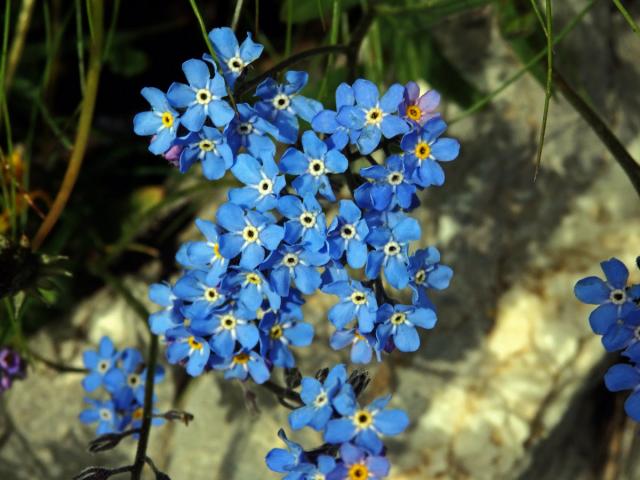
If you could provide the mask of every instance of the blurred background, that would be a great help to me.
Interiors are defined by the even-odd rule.
[[[423,205],[417,212],[425,233],[424,245],[436,245],[455,273],[450,289],[433,297],[438,309],[439,325],[422,336],[423,346],[417,354],[391,354],[383,364],[370,364],[370,396],[393,391],[395,406],[408,410],[412,423],[407,433],[388,442],[393,479],[640,479],[639,448],[636,427],[622,412],[623,397],[605,391],[601,375],[616,358],[607,356],[586,322],[589,308],[575,300],[572,287],[580,277],[599,273],[598,262],[615,255],[631,266],[640,250],[640,206],[630,181],[585,120],[559,92],[552,93],[541,168],[533,181],[545,98],[546,65],[532,60],[545,57],[546,38],[530,0],[360,0],[198,1],[207,29],[230,24],[239,2],[238,37],[250,30],[266,50],[248,76],[259,74],[292,53],[327,44],[347,42],[363,15],[374,15],[358,55],[358,74],[381,85],[415,80],[442,93],[442,114],[462,146],[460,158],[445,167],[447,183],[422,193]],[[132,116],[148,107],[138,92],[147,85],[166,90],[173,81],[182,81],[181,63],[207,51],[190,2],[105,1],[104,45],[87,148],[77,181],[62,215],[38,251],[68,257],[54,264],[72,275],[41,271],[18,245],[34,238],[61,184],[81,120],[81,102],[93,89],[83,80],[92,62],[91,37],[99,26],[87,22],[87,3],[77,0],[4,0],[2,22],[4,92],[0,100],[0,136],[4,184],[16,186],[17,200],[0,208],[0,285],[4,297],[0,339],[62,364],[81,367],[81,353],[107,333],[120,348],[147,344],[147,330],[126,293],[153,308],[146,298],[147,284],[177,276],[174,254],[182,241],[198,238],[192,222],[197,215],[211,220],[231,181],[207,182],[196,168],[183,176],[164,159],[148,153],[146,140],[132,134]],[[167,368],[169,378],[158,387],[161,411],[178,407],[196,415],[191,425],[169,424],[152,430],[150,455],[174,480],[280,478],[266,469],[263,456],[279,442],[275,432],[286,423],[286,411],[270,396],[254,388],[260,412],[247,407],[242,386],[224,381],[215,371],[192,381],[178,368]],[[68,479],[89,464],[116,465],[131,463],[136,443],[128,438],[110,452],[93,457],[85,451],[94,431],[77,420],[82,404],[81,374],[59,372],[32,358],[28,377],[0,396],[0,479]],[[619,10],[608,0],[553,1],[554,65],[568,83],[605,122],[635,158],[640,158],[640,41]],[[331,352],[325,311],[334,301],[321,295],[309,300],[306,311],[318,334],[313,348],[298,350],[303,374],[348,358],[346,352]],[[348,77],[344,55],[308,57],[294,67],[310,71],[310,83],[303,93],[333,107],[335,87]],[[29,292],[18,310],[8,298],[25,289]],[[640,20],[640,4],[624,1],[632,18]],[[292,437],[318,444],[312,432]]]

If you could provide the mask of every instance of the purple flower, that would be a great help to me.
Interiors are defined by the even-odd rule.
[[[400,116],[418,125],[423,126],[428,120],[441,116],[436,110],[440,101],[440,94],[434,90],[429,90],[420,97],[420,88],[416,82],[411,81],[406,84],[402,101],[399,106],[399,112]]]

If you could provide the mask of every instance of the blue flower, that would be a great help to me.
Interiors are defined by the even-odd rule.
[[[195,335],[186,328],[182,327],[167,331],[166,336],[168,344],[166,356],[169,363],[174,364],[186,362],[186,370],[189,375],[194,376],[200,375],[203,371],[209,360],[211,352],[210,347],[206,339],[199,335]]]
[[[314,132],[306,131],[302,136],[303,153],[294,148],[289,148],[282,156],[280,160],[280,168],[284,173],[298,176],[293,182],[294,187],[300,196],[315,195],[319,192],[326,200],[335,201],[335,196],[328,178],[327,174],[344,173],[348,167],[348,162],[345,156],[337,149],[329,149],[324,141],[320,140]]]
[[[108,371],[116,367],[116,363],[119,357],[118,353],[115,349],[113,343],[109,337],[103,336],[100,341],[98,351],[88,350],[83,353],[83,361],[85,368],[89,369],[89,373],[82,381],[83,388],[88,392],[92,392],[102,385],[105,376]]]
[[[223,304],[226,300],[226,292],[220,286],[219,279],[210,279],[206,271],[202,270],[191,270],[184,274],[176,283],[173,289],[173,293],[180,299],[192,303],[202,303],[205,308],[211,310]]]
[[[409,286],[413,292],[412,303],[417,306],[425,308],[435,309],[427,294],[428,289],[444,290],[448,287],[452,277],[453,271],[450,267],[440,264],[440,253],[434,246],[416,251],[409,259],[409,269],[410,279]]]
[[[362,217],[362,213],[358,207],[350,200],[341,200],[339,207],[339,214],[332,222],[329,228],[327,237],[328,241],[330,255],[334,260],[339,261],[345,252],[348,265],[353,268],[360,268],[364,266],[367,258],[367,247],[365,243],[365,239],[369,232],[369,229],[366,222]]]
[[[241,306],[250,311],[255,312],[262,305],[264,300],[267,300],[271,308],[276,310],[280,308],[281,304],[281,299],[279,294],[278,294],[260,271],[253,269],[244,269],[240,267],[232,267],[231,273],[224,278],[223,285],[230,290],[236,290],[235,295]]]
[[[295,360],[288,346],[303,347],[310,345],[313,339],[314,333],[314,329],[311,324],[303,322],[298,322],[286,315],[278,314],[271,312],[267,312],[262,319],[259,326],[261,334],[261,352],[264,358],[268,358],[276,366],[286,368],[293,368],[295,365]]]
[[[290,473],[282,479],[284,480],[302,480],[303,476],[302,472],[296,472],[299,466],[303,465],[306,459],[302,447],[298,444],[288,439],[284,431],[280,429],[277,434],[283,442],[287,445],[287,449],[275,448],[269,451],[266,457],[266,464],[270,470],[280,473]]]
[[[292,195],[287,195],[280,198],[278,204],[278,211],[289,220],[285,224],[284,240],[291,245],[298,243],[302,239],[303,245],[313,251],[318,251],[326,244],[326,222],[322,207],[314,197],[309,195],[305,196],[302,201],[297,197]]]
[[[328,475],[334,470],[336,466],[336,462],[334,458],[328,455],[319,455],[316,460],[316,465],[311,467],[309,470],[305,470],[305,475],[304,480],[316,480],[329,479]]]
[[[396,115],[399,105],[402,100],[404,89],[400,84],[393,84],[380,99],[378,88],[370,81],[358,78],[352,86],[356,104],[352,106],[343,106],[338,112],[337,121],[344,126],[358,133],[356,143],[360,152],[365,155],[374,151],[378,145],[382,136],[390,138],[407,133],[410,128],[408,123]]]
[[[311,123],[313,130],[320,133],[329,134],[330,136],[327,140],[328,144],[335,149],[341,150],[350,142],[355,143],[359,132],[357,130],[352,132],[350,129],[339,123],[337,119],[338,111],[345,106],[352,106],[356,103],[352,87],[345,83],[341,83],[336,90],[336,111],[328,110],[324,110],[318,113],[313,119]]]
[[[218,226],[209,221],[197,218],[195,222],[197,227],[204,236],[207,241],[197,241],[187,242],[181,246],[176,256],[176,260],[183,266],[187,268],[208,268],[208,281],[213,282],[224,274],[228,267],[229,261],[220,254],[219,243],[220,230]]]
[[[340,446],[340,459],[341,459],[334,471],[329,474],[326,478],[328,480],[349,480],[356,479],[379,480],[388,475],[390,468],[389,462],[384,456],[372,455],[368,452],[350,443],[345,443]]]
[[[278,294],[284,297],[289,294],[292,279],[297,287],[303,294],[312,294],[319,288],[322,282],[321,276],[317,268],[323,266],[329,261],[329,255],[325,252],[316,252],[308,250],[299,245],[291,246],[282,244],[279,249],[271,254],[265,262],[266,268],[272,268],[270,278],[271,282]]]
[[[353,440],[356,445],[365,449],[370,453],[377,455],[383,450],[383,444],[379,435],[395,436],[405,430],[409,423],[408,415],[403,410],[384,410],[391,398],[387,396],[378,398],[365,408],[359,408],[352,388],[343,388],[333,401],[334,407],[343,417],[329,421],[324,433],[324,441],[333,444],[342,444]]]
[[[338,330],[333,333],[330,339],[330,345],[335,350],[339,350],[351,345],[350,358],[352,363],[359,364],[368,364],[372,358],[372,353],[375,349],[377,360],[380,361],[380,345],[373,333],[361,333],[355,327],[347,330]]]
[[[234,154],[238,154],[242,146],[251,154],[258,157],[263,153],[271,152],[272,157],[275,153],[275,147],[271,139],[265,135],[277,136],[278,132],[277,128],[259,115],[259,113],[247,104],[243,103],[237,105],[238,112],[239,116],[235,117],[225,130],[225,134]]]
[[[196,132],[201,130],[207,116],[216,127],[224,127],[229,124],[236,114],[226,101],[221,99],[227,95],[224,79],[214,70],[214,75],[211,79],[209,68],[203,60],[191,59],[184,62],[182,67],[189,85],[175,82],[170,86],[167,95],[168,100],[173,106],[186,109],[181,118],[181,124],[191,131]]]
[[[611,367],[606,373],[604,378],[606,387],[612,392],[616,392],[626,390],[632,390],[631,394],[624,403],[625,412],[635,421],[640,421],[640,370],[637,365],[622,364],[618,364]]]
[[[272,78],[267,78],[257,87],[256,95],[262,99],[254,105],[256,110],[278,128],[277,140],[283,143],[293,144],[297,139],[299,125],[297,116],[308,122],[312,120],[315,115],[322,110],[322,104],[316,100],[310,99],[297,94],[308,83],[308,73],[299,71],[288,71],[285,75],[286,84],[280,85]]]
[[[637,307],[633,300],[640,297],[640,285],[634,285],[627,287],[629,273],[625,265],[615,257],[600,263],[606,278],[606,282],[595,276],[586,277],[577,282],[574,289],[575,296],[583,303],[599,305],[589,316],[589,320],[591,327],[596,334],[603,335],[615,324],[617,320],[625,317]]]
[[[226,258],[232,259],[241,254],[240,266],[247,269],[252,269],[259,265],[265,258],[265,248],[270,251],[277,248],[284,236],[284,229],[276,224],[272,216],[267,216],[254,211],[246,211],[232,203],[225,203],[218,209],[217,216],[218,224],[229,232],[220,236],[220,254]]]
[[[163,335],[168,329],[173,328],[180,324],[183,320],[183,316],[180,310],[182,303],[173,292],[172,287],[167,284],[156,283],[149,286],[149,299],[153,302],[163,307],[160,311],[152,313],[149,317],[149,325],[152,332],[157,335]]]
[[[424,308],[417,308],[405,305],[395,305],[383,304],[378,311],[378,321],[380,324],[376,330],[376,335],[381,345],[385,345],[388,338],[392,338],[395,346],[399,351],[406,352],[413,352],[419,349],[420,343],[420,339],[415,327],[430,329],[435,326],[437,319],[435,312],[433,310]]]
[[[227,170],[233,165],[233,153],[226,141],[226,139],[217,129],[208,126],[204,126],[201,131],[189,135],[184,139],[185,145],[180,156],[179,166],[182,173],[185,173],[196,161],[200,161],[202,165],[202,171],[205,177],[210,180],[216,180],[222,178]]]
[[[324,292],[336,295],[340,297],[340,302],[331,308],[328,313],[328,318],[337,329],[342,329],[356,317],[358,321],[358,329],[365,334],[372,331],[375,323],[378,306],[373,292],[369,289],[364,287],[360,282],[354,281],[338,281],[324,287]]]
[[[247,154],[239,154],[234,165],[231,170],[235,177],[247,186],[242,188],[237,188],[229,190],[229,200],[235,204],[247,208],[254,208],[260,212],[264,212],[275,208],[281,191],[286,185],[284,176],[278,175],[279,170],[270,152],[262,154],[259,160]]]
[[[368,256],[365,271],[367,278],[374,279],[378,277],[381,267],[384,267],[385,276],[390,285],[398,289],[403,289],[409,284],[410,278],[408,268],[408,242],[419,239],[421,234],[420,225],[414,218],[399,215],[391,217],[388,227],[372,229],[367,237],[366,241],[375,248]]]
[[[250,349],[257,345],[259,338],[259,333],[258,329],[252,320],[256,318],[244,309],[238,308],[236,309],[215,313],[210,323],[209,332],[213,334],[209,342],[212,350],[222,358],[227,358],[233,355],[236,345],[236,341],[246,349]]]
[[[309,377],[302,378],[300,396],[305,405],[293,411],[289,414],[289,423],[294,430],[298,430],[306,426],[309,426],[319,431],[324,429],[327,423],[333,415],[334,411],[332,405],[333,399],[341,388],[347,381],[347,372],[344,364],[338,364],[331,369],[323,383],[316,379]]]
[[[112,369],[105,375],[104,382],[106,390],[113,394],[114,400],[118,408],[127,408],[132,402],[136,401],[140,404],[144,404],[144,394],[147,372],[142,355],[137,349],[131,348],[127,348],[122,353],[122,363],[121,368],[116,368]],[[164,370],[161,366],[157,366],[154,375],[154,381],[157,385],[164,377]]]
[[[85,402],[91,404],[90,408],[84,410],[80,413],[79,418],[82,422],[86,424],[98,422],[97,430],[96,431],[97,435],[103,435],[109,433],[117,433],[122,431],[124,426],[123,417],[116,412],[116,407],[113,401],[109,400],[96,400],[85,396]]]
[[[392,155],[386,158],[386,166],[376,165],[361,169],[360,175],[365,178],[373,180],[373,182],[365,182],[354,191],[354,197],[359,207],[381,211],[393,209],[396,205],[403,209],[409,209],[417,205],[418,201],[415,194],[417,188],[410,180],[410,173],[405,168],[403,158],[398,155]]]
[[[146,87],[142,89],[141,93],[151,106],[152,110],[136,114],[133,121],[134,125],[134,131],[137,135],[146,136],[154,136],[149,146],[149,151],[155,154],[162,154],[171,148],[172,144],[176,138],[177,130],[180,120],[177,112],[171,107],[167,98],[163,92],[156,88],[150,87]]]
[[[214,365],[215,369],[224,370],[224,379],[236,378],[244,381],[250,376],[256,384],[261,384],[267,381],[270,376],[270,372],[263,358],[256,351],[245,351],[243,350],[230,357]]]
[[[458,140],[450,138],[438,138],[447,128],[446,123],[438,117],[427,122],[423,128],[414,131],[404,136],[401,142],[401,147],[404,152],[405,164],[413,173],[412,177],[415,182],[422,187],[427,187],[433,185],[439,186],[443,184],[445,179],[444,171],[438,162],[453,161],[458,155],[460,147]]]
[[[253,42],[251,34],[247,32],[247,38],[239,45],[234,33],[230,28],[226,27],[212,29],[209,34],[214,50],[220,62],[224,77],[229,86],[233,87],[235,81],[242,73],[246,66],[258,58],[261,54],[263,50],[263,46],[257,43]]]
[[[628,314],[623,318],[614,322],[607,330],[602,337],[602,343],[607,351],[615,351],[627,349],[624,354],[631,357],[637,357],[640,350],[638,342],[640,341],[640,310],[635,310]]]

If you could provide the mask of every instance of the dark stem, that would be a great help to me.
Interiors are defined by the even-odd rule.
[[[349,69],[348,82],[352,84],[355,80],[357,75],[357,57],[362,43],[374,19],[374,14],[373,9],[369,8],[369,11],[364,14],[353,33],[353,35],[349,43],[347,53],[347,62]]]
[[[340,44],[336,45],[332,45],[317,47],[295,54],[280,62],[268,70],[250,80],[247,81],[240,84],[237,89],[236,94],[239,97],[249,92],[259,85],[262,81],[270,76],[307,58],[318,55],[343,52],[347,52],[349,48],[349,45]]]
[[[260,385],[273,393],[280,399],[286,400],[290,400],[299,404],[300,405],[304,404],[301,399],[299,394],[297,392],[288,389],[277,384],[270,380],[268,380]]]
[[[589,125],[604,144],[625,172],[639,196],[640,194],[640,166],[629,153],[621,142],[613,133],[606,124],[584,99],[573,89],[555,67],[553,73],[554,84],[567,100]]]
[[[142,426],[135,458],[134,464],[131,471],[131,480],[140,480],[142,470],[144,466],[146,458],[146,453],[151,425],[152,417],[152,410],[154,383],[158,349],[158,336],[152,333],[147,364],[147,371],[145,387],[145,393]]]
[[[39,361],[50,368],[60,373],[81,373],[85,374],[89,372],[89,370],[85,368],[77,367],[70,366],[50,360],[42,356],[30,349],[28,349],[28,354],[35,359]]]

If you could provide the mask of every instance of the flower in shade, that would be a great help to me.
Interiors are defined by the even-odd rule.
[[[180,121],[178,113],[171,107],[167,98],[163,92],[156,88],[150,87],[146,87],[141,90],[141,93],[151,106],[152,110],[136,114],[133,121],[135,134],[143,136],[154,136],[149,146],[149,151],[155,154],[162,154],[171,148],[173,143],[176,138],[177,130]]]
[[[252,210],[247,211],[232,203],[225,203],[217,210],[217,223],[228,232],[220,236],[220,254],[226,258],[232,259],[241,254],[240,266],[247,269],[252,269],[259,265],[265,258],[265,249],[271,251],[277,248],[284,236],[284,229],[280,226],[275,224],[275,219],[271,216],[264,215]]]
[[[278,128],[277,141],[290,144],[294,143],[297,139],[299,125],[297,116],[310,123],[316,114],[322,110],[322,104],[316,100],[299,95],[300,90],[308,83],[308,73],[299,71],[289,71],[284,74],[286,83],[279,85],[273,78],[267,78],[257,87],[256,94],[261,100],[255,104],[256,110]]]
[[[304,465],[305,457],[302,447],[298,444],[288,439],[284,431],[280,429],[277,434],[286,445],[288,449],[275,448],[269,451],[266,457],[266,464],[270,470],[280,473],[288,473],[289,475],[285,476],[283,480],[302,480],[304,475],[300,472],[296,472],[299,466]]]
[[[83,388],[88,392],[92,392],[102,385],[106,374],[113,368],[116,367],[116,363],[119,357],[119,354],[114,347],[113,343],[109,337],[103,336],[99,343],[98,351],[88,350],[83,353],[83,361],[85,368],[89,369],[89,373],[82,381]]]
[[[145,386],[147,373],[142,355],[137,349],[131,348],[127,348],[122,352],[121,361],[121,368],[113,368],[107,372],[104,378],[104,385],[107,391],[111,393],[118,408],[126,408],[135,400],[140,404],[144,404]],[[154,377],[154,383],[159,383],[164,377],[164,370],[162,366],[156,366]]]
[[[460,147],[459,142],[452,138],[438,138],[446,130],[447,126],[445,122],[439,118],[434,118],[426,123],[423,128],[417,129],[402,137],[401,146],[404,153],[405,164],[412,173],[412,178],[416,184],[422,187],[428,187],[432,185],[440,186],[444,183],[445,177],[444,171],[438,162],[446,162],[454,160],[458,155]]]
[[[332,401],[335,396],[343,385],[347,382],[347,374],[346,367],[342,364],[338,364],[332,368],[323,382],[311,377],[305,377],[302,379],[300,396],[305,405],[293,411],[289,414],[289,423],[294,430],[298,430],[306,426],[309,426],[319,431],[324,429],[334,412],[332,405]]]
[[[416,82],[410,81],[405,86],[402,102],[399,107],[399,112],[402,117],[420,126],[424,125],[429,120],[439,116],[437,110],[440,100],[440,94],[434,90],[429,90],[420,96],[420,88]]]
[[[3,347],[0,351],[0,393],[9,389],[12,385],[14,380],[25,378],[26,374],[26,365],[23,359],[17,351],[7,347]]]
[[[371,454],[379,455],[383,448],[383,444],[380,438],[381,435],[393,436],[402,433],[409,424],[408,415],[403,411],[398,409],[390,410],[384,410],[390,400],[390,396],[377,398],[364,408],[358,406],[353,389],[347,383],[333,401],[334,408],[342,417],[329,421],[324,432],[324,441],[333,444],[341,444],[352,441],[358,446],[364,448]]]
[[[263,357],[267,358],[276,366],[286,368],[293,368],[295,365],[295,360],[288,346],[303,347],[310,345],[313,339],[314,329],[312,325],[308,323],[296,321],[288,315],[284,315],[280,312],[276,314],[272,312],[267,312],[260,322],[259,326],[261,335],[261,352]]]
[[[435,309],[428,296],[428,289],[442,290],[448,287],[454,271],[449,267],[440,263],[440,252],[434,247],[427,247],[429,248],[417,250],[409,259],[409,271],[410,277],[409,286],[413,292],[412,299],[413,305],[425,308]]]
[[[361,364],[367,364],[371,361],[373,351],[375,350],[377,360],[381,361],[379,343],[376,339],[376,337],[372,332],[368,333],[361,333],[355,328],[345,330],[338,330],[333,333],[330,339],[330,345],[335,350],[339,350],[351,345],[350,356],[352,363]]]
[[[270,372],[263,358],[257,352],[241,350],[230,357],[214,364],[214,368],[220,370],[224,370],[224,379],[236,378],[244,381],[250,376],[256,384],[261,384],[267,381],[270,376]]]
[[[626,390],[632,390],[631,394],[626,400],[624,406],[625,411],[634,421],[640,421],[640,370],[636,364],[632,365],[628,364],[618,364],[611,367],[606,373],[604,378],[606,387],[612,392],[616,392]]]
[[[229,191],[229,200],[235,204],[247,208],[254,208],[262,213],[276,207],[280,192],[286,185],[284,176],[278,175],[279,169],[269,151],[261,155],[259,160],[250,155],[242,153],[238,155],[235,163],[231,170],[235,177],[247,186],[240,188],[234,188]]]
[[[232,267],[228,275],[224,278],[223,283],[224,287],[234,292],[235,297],[243,308],[253,312],[260,308],[264,301],[266,300],[271,308],[276,310],[280,308],[281,304],[281,298],[272,285],[259,270],[251,269],[245,269],[241,267]]]
[[[624,354],[631,357],[640,359],[640,310],[634,310],[623,318],[613,323],[602,336],[602,343],[607,351],[616,351],[626,349]]]
[[[306,131],[302,136],[303,153],[294,148],[287,149],[280,159],[280,168],[284,173],[297,176],[292,183],[298,194],[302,196],[309,195],[315,195],[319,191],[322,196],[331,201],[335,201],[335,196],[327,174],[344,173],[348,166],[347,158],[337,149],[329,149],[326,143],[318,138],[314,131]]]
[[[609,260],[601,262],[601,267],[605,275],[606,281],[594,276],[587,277],[578,281],[574,288],[574,293],[579,300],[584,303],[598,305],[589,316],[589,321],[592,329],[596,334],[605,335],[614,324],[625,317],[631,312],[639,307],[633,302],[640,297],[640,285],[634,285],[627,287],[629,272],[625,265],[616,257]]]
[[[339,261],[345,252],[348,265],[353,268],[360,268],[364,266],[367,258],[367,248],[365,239],[369,232],[369,229],[366,222],[362,217],[362,213],[353,201],[349,200],[341,200],[339,206],[339,211],[338,215],[332,222],[328,231],[328,242],[330,255],[334,260]]]
[[[379,276],[380,268],[384,269],[385,276],[390,285],[398,289],[403,289],[408,285],[410,278],[408,267],[408,242],[420,239],[421,232],[420,226],[416,219],[402,215],[395,215],[390,217],[388,226],[371,230],[366,240],[375,250],[370,251],[367,260],[365,271],[368,278],[374,279]]]
[[[247,37],[240,46],[232,29],[225,27],[212,29],[209,33],[209,39],[210,39],[221,66],[224,78],[229,86],[232,88],[236,80],[242,73],[246,67],[260,56],[264,47],[260,44],[253,42],[251,34],[247,32]]]
[[[116,412],[116,407],[113,401],[109,400],[101,400],[85,397],[85,402],[89,404],[90,408],[85,409],[80,413],[79,418],[83,423],[88,424],[98,422],[96,433],[99,435],[121,432],[126,423],[122,416]]]
[[[288,219],[285,224],[284,240],[292,246],[302,240],[302,244],[307,248],[313,251],[318,251],[326,244],[326,222],[322,207],[313,195],[304,196],[302,200],[296,196],[292,195],[287,195],[280,198],[278,202],[278,209],[280,213]]]
[[[351,132],[350,129],[339,123],[337,119],[338,111],[345,106],[354,106],[355,100],[352,87],[345,83],[341,83],[336,90],[336,111],[328,110],[321,110],[313,119],[311,124],[314,131],[330,135],[327,141],[331,148],[341,150],[350,142],[355,143],[358,132],[356,131]]]
[[[328,318],[337,329],[342,329],[355,318],[357,318],[358,324],[358,329],[362,332],[367,333],[372,331],[375,323],[378,306],[374,294],[370,289],[366,288],[359,282],[352,280],[351,282],[347,281],[338,281],[324,287],[323,292],[339,296],[341,300],[328,311]]]
[[[190,134],[185,140],[185,144],[182,150],[179,163],[180,171],[184,174],[196,161],[200,161],[202,165],[202,171],[205,177],[210,180],[216,180],[222,178],[227,170],[230,169],[233,163],[233,154],[225,138],[217,129],[205,125],[199,132]]]
[[[184,62],[182,67],[189,85],[174,82],[170,87],[166,96],[173,107],[186,108],[181,118],[181,124],[190,131],[197,132],[201,130],[207,117],[217,127],[225,127],[233,119],[235,112],[226,101],[221,99],[227,95],[224,79],[214,70],[214,76],[211,77],[208,65],[200,59],[191,59]]]
[[[234,154],[238,153],[241,147],[245,148],[250,153],[255,156],[259,156],[263,153],[270,152],[273,156],[275,153],[275,147],[272,140],[266,135],[277,136],[278,130],[275,126],[259,115],[257,111],[245,103],[237,104],[238,114],[225,130],[228,142]]]
[[[412,352],[418,350],[420,343],[420,339],[415,327],[430,329],[435,326],[437,319],[435,312],[430,309],[416,307],[404,305],[395,305],[383,304],[378,311],[378,319],[379,325],[376,330],[376,335],[381,345],[385,345],[390,337],[397,349],[403,352]]]
[[[354,193],[354,198],[360,207],[382,211],[393,209],[396,205],[406,210],[416,206],[418,202],[415,194],[416,187],[411,180],[411,176],[405,167],[403,159],[400,155],[391,155],[385,159],[385,166],[377,165],[361,169],[360,175],[372,181],[361,184]]]
[[[356,143],[360,152],[365,155],[374,151],[378,145],[382,136],[390,138],[407,133],[410,127],[408,123],[395,114],[402,99],[404,88],[398,84],[392,85],[380,99],[377,86],[368,80],[358,79],[352,85],[356,105],[351,106],[347,105],[341,107],[336,118],[339,123],[356,133]]]
[[[390,469],[390,463],[384,456],[376,455],[371,455],[369,452],[350,443],[345,443],[340,446],[340,461],[335,469],[326,478],[326,480],[378,480],[387,476]]]

